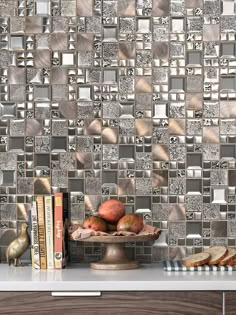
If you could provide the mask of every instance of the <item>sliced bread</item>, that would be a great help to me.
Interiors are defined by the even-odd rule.
[[[228,249],[228,253],[227,254],[219,263],[219,265],[223,266],[226,265],[227,265],[236,258],[236,250],[232,248],[229,247]]]
[[[230,261],[227,265],[230,266],[236,266],[236,259],[234,259]]]
[[[214,265],[219,264],[221,260],[223,260],[226,256],[228,251],[226,247],[224,246],[213,246],[206,250],[205,253],[209,253],[211,257],[210,261],[207,263],[210,265]]]
[[[193,255],[183,258],[182,261],[183,266],[190,267],[200,266],[205,264],[209,262],[211,258],[210,254],[205,252],[203,252],[201,253],[193,254]]]

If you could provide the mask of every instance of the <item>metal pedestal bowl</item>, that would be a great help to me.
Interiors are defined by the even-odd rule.
[[[92,236],[88,238],[79,240],[77,241],[91,242],[95,242],[104,243],[105,247],[105,253],[102,259],[96,262],[90,263],[90,268],[100,270],[122,270],[135,269],[140,267],[140,263],[131,260],[126,256],[124,248],[126,242],[137,242],[154,241],[159,238],[160,230],[159,233],[145,235],[123,236]]]

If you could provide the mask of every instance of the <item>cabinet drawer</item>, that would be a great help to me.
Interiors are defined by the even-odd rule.
[[[234,292],[228,291],[230,292],[225,292],[225,315],[235,315],[236,313],[236,292]]]
[[[161,315],[165,314],[172,315],[222,315],[222,294],[218,292],[146,292],[102,292],[102,296],[93,296],[89,297],[83,296],[56,296],[52,296],[51,292],[0,292],[0,314],[35,314],[50,315],[55,314],[60,315],[64,314],[109,315],[114,314],[118,315],[134,313],[136,315]]]

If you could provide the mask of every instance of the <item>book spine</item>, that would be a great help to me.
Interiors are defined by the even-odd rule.
[[[31,215],[31,221],[32,227],[31,231],[32,231],[31,235],[32,247],[32,267],[34,267],[36,269],[40,269],[40,258],[39,243],[38,224],[37,208],[37,204],[35,200],[32,204]]]
[[[62,211],[63,205],[63,197],[62,193],[55,193],[54,200],[54,265],[55,269],[62,269],[62,254],[63,256],[62,249],[62,242],[63,222],[63,209]]]
[[[30,237],[30,242],[31,258],[31,264],[33,269],[34,265],[34,248],[33,250],[34,238],[32,224],[32,211],[30,208],[28,215],[29,215],[29,219],[28,221],[29,225]]]
[[[63,254],[62,263],[62,267],[65,268],[68,262],[68,236],[69,210],[69,205],[70,201],[69,196],[70,198],[69,193],[63,193]]]
[[[37,200],[38,216],[38,220],[39,238],[40,258],[40,268],[43,269],[47,269],[47,265],[46,246],[45,228],[45,224],[44,205],[44,200],[43,196],[38,196],[36,200]]]
[[[46,239],[47,259],[47,265],[48,269],[53,269],[54,267],[54,253],[53,246],[54,248],[53,241],[53,213],[52,200],[52,196],[44,196],[45,216],[45,221],[46,235]]]

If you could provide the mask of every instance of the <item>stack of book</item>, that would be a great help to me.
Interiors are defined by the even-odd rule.
[[[31,247],[32,267],[36,269],[61,269],[65,267],[67,263],[68,255],[67,243],[68,239],[67,234],[68,220],[69,198],[68,193],[55,193],[55,196],[44,195],[46,196],[37,196],[35,201],[32,203],[31,216]]]

